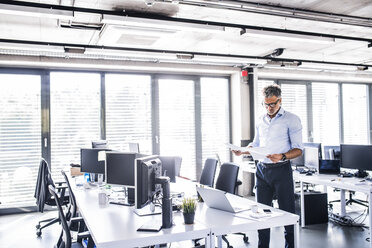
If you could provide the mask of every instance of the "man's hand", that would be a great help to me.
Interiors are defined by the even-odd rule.
[[[240,150],[230,150],[237,156],[239,156],[243,154]]]
[[[275,163],[279,162],[282,158],[282,154],[270,154],[266,156],[268,157],[266,158],[268,158],[274,163]]]

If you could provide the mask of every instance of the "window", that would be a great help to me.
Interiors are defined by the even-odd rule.
[[[225,143],[229,143],[230,134],[229,129],[229,89],[228,80],[223,78],[201,78],[201,122],[202,144],[202,158],[203,164],[208,157],[216,157],[217,153],[223,163],[225,161],[230,161],[230,153],[228,149],[226,149]]]
[[[303,141],[305,143],[308,139],[308,128],[307,107],[307,103],[306,84],[297,84],[281,83],[282,95],[282,105],[285,110],[293,113],[297,115],[301,120],[302,125],[303,129],[302,133]]]
[[[152,138],[151,87],[151,77],[149,76],[114,74],[107,74],[105,82],[106,82],[106,137],[110,148],[122,150],[127,150],[127,143],[133,142],[135,143],[139,143],[140,152],[144,154],[152,154]]]
[[[313,127],[313,134],[314,142],[318,142],[327,145],[335,145],[340,144],[340,126],[339,115],[340,117],[339,108],[339,100],[338,83],[312,83],[312,93]]]
[[[67,73],[55,72],[50,74],[50,100],[51,122],[51,163],[52,173],[55,178],[61,178],[61,169],[71,163],[76,163],[80,164],[80,148],[87,148],[91,147],[91,141],[100,139],[100,75],[91,73]]]
[[[195,168],[196,162],[195,131],[195,112],[194,89],[194,81],[185,80],[159,79],[159,131],[160,153],[162,155],[182,156],[182,164],[180,174],[191,179],[196,179],[196,172]]]
[[[41,116],[40,93],[41,91],[40,76],[32,75],[22,75],[0,74],[0,111],[1,115],[0,122],[0,195],[1,203],[0,208],[22,207],[35,205],[34,191],[41,155]]]
[[[368,118],[367,87],[366,85],[358,84],[342,84],[343,100],[342,98],[343,106],[343,112],[344,134],[344,143],[355,144],[369,144]]]

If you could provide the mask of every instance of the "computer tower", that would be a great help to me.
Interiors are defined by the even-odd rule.
[[[327,193],[323,193],[314,191],[312,192],[304,192],[304,196],[305,218],[305,224],[307,225],[312,224],[316,224],[327,223],[328,221],[328,206]],[[296,193],[295,195],[296,201],[296,214],[301,215],[301,204],[300,193]]]

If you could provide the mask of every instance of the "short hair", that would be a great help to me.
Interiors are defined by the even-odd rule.
[[[276,84],[272,84],[272,85],[267,86],[264,88],[263,88],[262,92],[264,97],[267,98],[271,98],[269,97],[275,96],[279,98],[281,98],[281,90],[280,86]]]

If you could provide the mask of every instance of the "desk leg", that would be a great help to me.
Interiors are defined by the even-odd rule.
[[[300,199],[301,207],[301,227],[305,227],[305,215],[304,198],[304,194],[303,181],[300,181],[301,195]]]
[[[369,236],[370,242],[369,240],[370,246],[370,248],[372,248],[372,229],[371,231],[372,227],[371,229],[372,225],[372,216],[371,212],[372,206],[372,192],[370,192],[369,195],[369,200],[368,198],[369,204],[369,210],[368,208],[369,216]]]
[[[205,238],[205,248],[214,248],[215,246],[215,237],[213,233],[210,233],[208,237]]]
[[[341,214],[340,212],[341,216],[345,216],[346,214],[346,208],[345,195],[345,191],[346,190],[342,189],[340,191],[341,196],[340,194],[340,198],[341,212]]]
[[[222,236],[217,236],[217,246],[218,248],[222,248]]]
[[[295,240],[295,248],[300,248],[300,246],[299,239],[300,241],[299,234],[299,222],[297,222],[294,226],[295,230],[295,234],[294,232],[295,238],[294,236]]]

